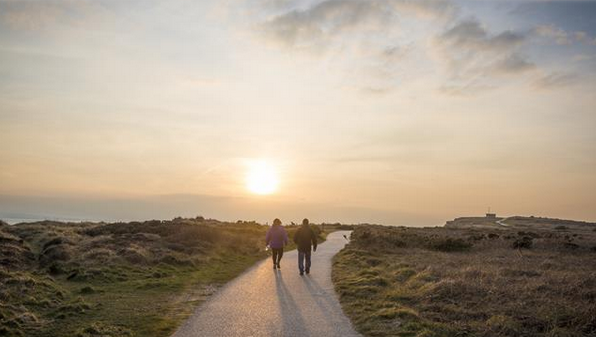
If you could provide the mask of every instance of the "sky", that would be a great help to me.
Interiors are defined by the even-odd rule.
[[[286,223],[308,217],[315,222],[374,223],[421,226],[441,225],[454,217],[484,214],[488,208],[500,215],[531,215],[596,221],[596,1],[389,0],[230,0],[208,1],[0,0],[0,218],[53,218],[107,220],[157,219],[198,215],[225,220],[255,220],[266,223],[278,216]],[[247,176],[253,163],[265,163],[276,175],[276,192],[262,196],[247,188]]]

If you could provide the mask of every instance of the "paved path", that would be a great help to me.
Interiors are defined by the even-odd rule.
[[[322,336],[327,337],[336,336],[340,337],[360,336],[353,328],[348,318],[343,314],[331,281],[331,259],[346,243],[343,235],[349,236],[347,231],[332,232],[312,256],[313,262],[310,275],[299,276],[297,265],[297,251],[286,252],[281,262],[281,271],[273,271],[271,260],[262,261],[226,285],[204,304],[198,307],[194,314],[185,322],[173,336],[178,337],[195,336],[199,337],[236,336],[242,337],[257,336]]]
[[[509,227],[509,225],[504,223],[503,221],[507,220],[509,218],[504,218],[495,222],[497,223],[497,224],[504,227]]]

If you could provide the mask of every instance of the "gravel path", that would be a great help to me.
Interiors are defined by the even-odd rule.
[[[331,259],[346,243],[343,235],[349,236],[349,231],[332,232],[312,256],[311,275],[300,276],[297,267],[297,251],[286,252],[281,262],[281,271],[273,271],[271,260],[262,261],[225,286],[209,300],[197,308],[195,312],[179,329],[173,336],[177,337],[254,336],[339,336],[343,337],[360,336],[353,328],[348,318],[343,314],[331,281]]]

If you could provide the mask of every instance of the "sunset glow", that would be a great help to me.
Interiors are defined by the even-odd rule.
[[[249,191],[255,194],[264,195],[272,194],[277,190],[279,182],[278,174],[273,166],[268,161],[259,160],[249,164],[249,168],[246,179],[246,186]]]
[[[253,218],[267,223],[273,214],[281,218],[308,216],[314,221],[436,225],[463,214],[477,214],[490,206],[500,214],[529,214],[596,221],[596,94],[596,1],[327,0],[241,1],[0,1],[0,215],[15,217],[161,218],[200,214],[221,219]],[[275,193],[276,199],[255,197]],[[246,159],[262,163],[248,165]]]

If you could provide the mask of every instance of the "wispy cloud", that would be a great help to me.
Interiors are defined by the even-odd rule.
[[[275,16],[263,23],[261,27],[263,33],[272,40],[288,47],[299,48],[323,48],[346,34],[365,31],[370,34],[386,34],[388,30],[398,29],[400,20],[403,15],[413,15],[419,18],[432,19],[442,17],[450,17],[456,9],[451,2],[439,0],[423,0],[419,1],[403,0],[374,0],[370,1],[348,0],[326,0],[305,9],[294,9]]]
[[[587,32],[581,31],[567,31],[560,28],[552,24],[547,25],[542,25],[538,26],[533,30],[534,34],[539,37],[544,38],[555,43],[559,45],[569,45],[573,43],[582,43],[590,45],[596,45],[596,37],[590,36]]]
[[[471,50],[483,52],[484,51],[507,52],[519,46],[524,39],[523,35],[509,31],[505,31],[496,35],[490,35],[486,29],[475,19],[468,19],[458,23],[443,34],[440,38],[441,42],[446,45],[467,50]]]
[[[596,55],[576,54],[578,55],[573,56],[572,60],[575,62],[579,62],[591,60],[596,59]]]
[[[458,87],[465,88],[479,87],[488,88],[495,84],[491,82],[495,76],[502,75],[520,74],[533,69],[537,66],[521,54],[520,48],[526,40],[526,35],[508,30],[492,35],[477,19],[467,19],[457,23],[436,38],[434,45],[440,58],[447,67],[450,77],[446,86],[452,91]]]
[[[0,0],[0,25],[16,31],[42,31],[46,32],[55,28],[68,26],[73,27],[84,27],[99,18],[105,19],[108,12],[104,6],[100,2],[88,1],[65,0],[53,1],[12,1]]]
[[[416,71],[432,71],[418,67],[405,70],[409,57],[426,58],[432,55],[439,56],[426,61],[428,67],[446,66],[447,76],[439,80],[443,92],[459,92],[463,89],[476,93],[499,85],[498,81],[504,81],[503,76],[522,75],[537,68],[536,64],[521,52],[522,48],[528,39],[526,34],[509,30],[493,33],[475,18],[460,20],[458,6],[448,1],[374,0],[370,1],[348,0],[328,0],[305,7],[295,7],[272,16],[259,25],[259,31],[266,40],[281,48],[292,51],[305,52],[318,56],[332,54],[336,59],[343,60],[349,59],[353,70],[369,78],[363,81],[362,92],[386,93],[402,83],[403,77]],[[429,45],[428,40],[435,41]]]
[[[64,12],[60,7],[50,3],[28,2],[0,2],[0,23],[9,28],[17,30],[39,30],[44,29],[57,23]]]
[[[540,77],[535,80],[533,84],[535,88],[542,89],[553,89],[562,87],[566,87],[578,83],[581,79],[580,75],[573,73],[566,73],[554,72],[556,73],[547,74]]]
[[[536,69],[536,65],[524,58],[517,54],[513,54],[508,57],[499,61],[495,65],[493,69],[498,73],[507,74],[516,74],[525,72]]]
[[[560,45],[566,45],[572,43],[572,36],[565,31],[553,25],[542,25],[535,28],[534,31],[538,36],[545,37],[551,39]]]
[[[400,71],[414,52],[425,54],[423,41],[425,37],[418,34],[419,25],[425,30],[436,29],[436,26],[442,27],[453,19],[458,9],[452,2],[444,0],[374,0],[370,1],[352,0],[326,0],[305,6],[292,6],[291,9],[280,12],[260,22],[257,26],[260,37],[277,48],[291,52],[332,59],[335,66],[348,68],[351,74],[358,74],[359,79],[355,79],[364,93],[385,93],[391,91],[401,82],[404,72]],[[348,86],[358,86],[353,83],[343,83]]]
[[[305,10],[294,10],[275,17],[263,24],[263,30],[266,35],[273,40],[285,46],[300,48],[323,48],[340,35],[355,29],[363,29],[373,31],[381,30],[384,25],[396,19],[389,7],[385,3],[373,2],[368,3],[359,1],[342,0],[344,1],[326,1]]]

